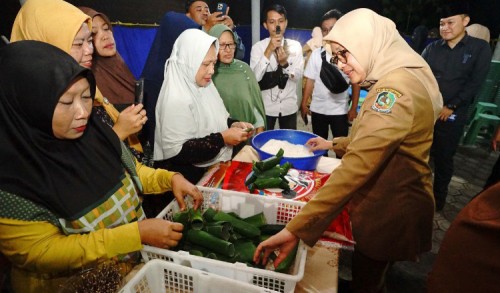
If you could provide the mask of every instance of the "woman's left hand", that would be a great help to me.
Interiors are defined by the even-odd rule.
[[[193,198],[194,205],[193,208],[198,209],[203,202],[203,196],[200,190],[186,179],[179,173],[172,176],[172,189],[173,193],[179,204],[180,210],[185,210],[186,206],[184,199],[184,195],[187,195]]]
[[[280,253],[274,261],[274,267],[276,268],[292,251],[296,245],[299,241],[299,238],[289,231],[288,229],[284,228],[278,233],[264,241],[260,243],[255,251],[253,258],[254,263],[257,264],[262,263],[263,265],[267,264],[268,258],[271,253],[275,250],[279,249]]]

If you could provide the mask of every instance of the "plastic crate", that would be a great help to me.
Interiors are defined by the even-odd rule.
[[[162,259],[247,283],[284,293],[293,293],[296,285],[303,277],[307,251],[305,244],[300,240],[294,265],[290,274],[282,273],[250,267],[243,263],[230,263],[192,255],[185,251],[173,251],[145,245],[141,253],[146,262],[152,259]],[[305,203],[296,201],[224,190],[198,186],[204,197],[202,208],[202,212],[210,207],[227,212],[234,212],[243,218],[263,212],[269,224],[286,224],[301,210]],[[172,220],[174,214],[180,210],[176,201],[172,201],[157,217]],[[186,198],[186,205],[191,206],[190,198]]]
[[[118,292],[123,293],[158,293],[162,292],[191,293],[210,293],[233,292],[264,293],[271,293],[275,291],[220,276],[162,260],[152,260],[139,270],[135,276]]]

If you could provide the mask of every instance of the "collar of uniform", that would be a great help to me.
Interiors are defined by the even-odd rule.
[[[457,43],[457,45],[461,44],[465,45],[469,42],[470,38],[470,37],[467,33],[466,31],[465,34],[463,38]],[[440,46],[444,46],[448,44],[447,43],[445,40],[441,39],[439,40],[440,42]]]

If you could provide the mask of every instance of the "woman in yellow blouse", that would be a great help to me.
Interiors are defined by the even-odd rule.
[[[112,258],[131,265],[137,260],[137,252],[145,244],[166,248],[174,247],[181,237],[182,225],[159,219],[145,219],[138,195],[140,189],[147,193],[162,189],[172,189],[180,195],[193,186],[179,174],[168,172],[152,184],[136,173],[133,158],[113,131],[96,116],[92,106],[95,93],[95,81],[90,71],[78,65],[73,58],[63,51],[46,43],[34,41],[15,42],[0,50],[0,136],[2,140],[0,147],[0,251],[12,262],[11,281],[14,292],[55,292],[64,281],[83,267],[94,262]],[[200,204],[199,192],[192,194],[197,198],[196,205]]]

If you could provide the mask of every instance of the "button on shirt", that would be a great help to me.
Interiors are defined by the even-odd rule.
[[[430,66],[437,81],[444,100],[444,105],[449,104],[457,105],[457,109],[463,107],[467,108],[473,101],[475,96],[478,92],[481,85],[484,81],[488,71],[491,58],[491,49],[486,41],[466,35],[452,50],[444,40],[438,40],[428,45],[421,55]]]
[[[321,48],[313,50],[304,72],[304,76],[314,81],[314,86],[310,108],[311,111],[317,113],[325,115],[342,115],[347,114],[349,107],[349,98],[347,90],[339,94],[334,94],[321,82],[320,74],[322,62],[321,53],[325,49]],[[342,72],[341,73],[345,80],[349,83],[349,77]],[[326,60],[330,60],[332,56],[326,51]]]
[[[288,67],[283,69],[283,72],[289,75],[287,83],[283,91],[277,87],[262,91],[262,95],[265,107],[266,115],[277,117],[281,114],[283,116],[290,115],[296,113],[298,109],[297,100],[297,83],[302,81],[303,69],[304,62],[302,54],[302,48],[299,42],[294,40],[286,39],[286,44],[288,48],[289,56],[287,60],[289,65]],[[263,54],[270,41],[270,37],[253,44],[251,52],[250,66],[255,74],[257,81],[260,81],[266,72],[276,71],[278,67],[278,63],[274,52],[269,59]]]

